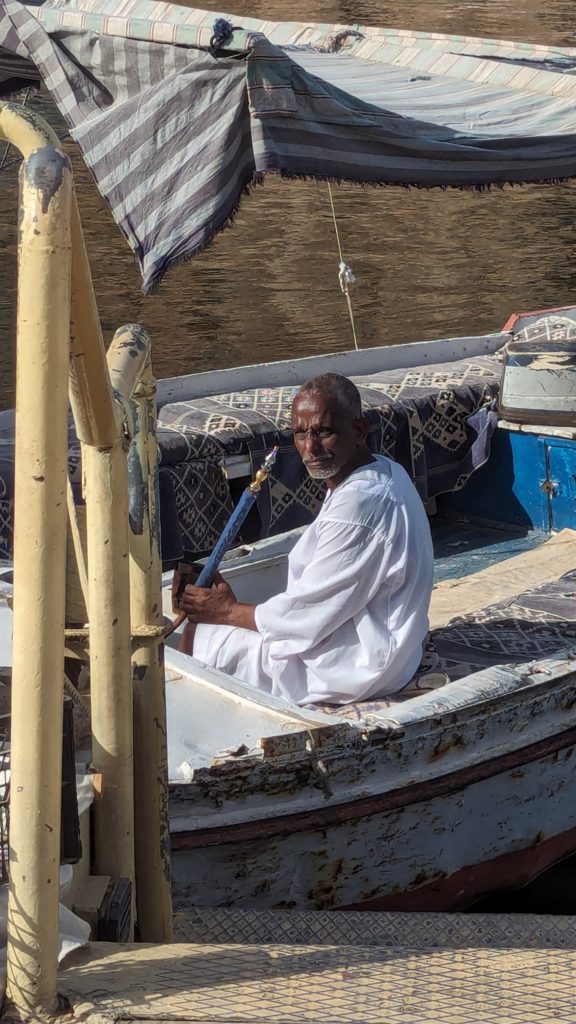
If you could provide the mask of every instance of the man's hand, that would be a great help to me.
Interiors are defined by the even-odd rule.
[[[186,586],[180,599],[180,608],[187,614],[189,621],[216,624],[227,624],[229,615],[237,602],[231,587],[217,574],[214,585],[211,589],[198,587],[191,585]]]
[[[180,599],[180,609],[185,612],[190,623],[201,623],[229,625],[254,630],[256,629],[254,614],[255,606],[238,602],[231,587],[218,573],[211,589],[187,585]]]

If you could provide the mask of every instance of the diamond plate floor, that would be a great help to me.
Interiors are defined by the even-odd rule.
[[[576,1017],[576,951],[563,949],[461,949],[457,950],[268,945],[168,945],[162,946],[93,944],[68,958],[59,989],[73,1001],[74,1020],[105,1024],[123,1021],[168,1021],[220,1024],[411,1024],[574,1024]]]
[[[213,908],[199,908],[185,913],[176,913],[174,921],[174,936],[176,942],[194,944],[281,944],[342,946],[424,948],[489,948],[510,949],[533,948],[576,949],[576,917],[528,914],[414,913],[351,911],[284,911]]]

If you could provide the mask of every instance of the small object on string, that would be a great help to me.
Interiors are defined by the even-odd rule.
[[[346,299],[354,344],[356,350],[359,350],[355,326],[351,297],[349,291],[350,285],[354,284],[356,280],[355,276],[349,265],[344,261],[334,203],[330,181],[327,181],[332,214],[338,250],[340,259],[338,276],[341,289]]]
[[[350,266],[342,260],[339,265],[339,270],[338,274],[340,286],[343,293],[347,295],[348,293],[349,286],[354,284],[356,282],[356,278]]]

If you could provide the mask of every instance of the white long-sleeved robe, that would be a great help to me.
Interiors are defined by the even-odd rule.
[[[327,496],[315,521],[306,530],[289,555],[287,589],[255,608],[257,632],[225,626],[198,625],[194,642],[194,657],[269,693],[299,704],[319,702],[343,703],[372,699],[401,690],[411,680],[419,665],[427,629],[433,570],[433,553],[428,521],[421,501],[405,469],[383,456],[376,456],[374,462],[353,472]]]

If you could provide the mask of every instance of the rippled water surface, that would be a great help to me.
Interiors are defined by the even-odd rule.
[[[77,155],[73,156],[80,204],[106,339],[124,321],[139,321],[153,333],[155,372],[160,376],[351,347],[350,327],[337,278],[338,257],[326,184],[282,182],[271,178],[244,201],[233,228],[222,233],[206,252],[172,271],[154,295],[142,296],[137,265]],[[576,301],[576,268],[574,262],[574,186],[525,186],[482,194],[385,188],[369,190],[348,186],[333,189],[344,254],[358,278],[353,297],[360,346],[365,346],[498,329],[513,310],[559,305]],[[295,0],[288,7],[277,0],[230,0],[223,6],[235,15],[391,26],[576,46],[576,6],[573,0],[369,0],[350,2]],[[0,174],[0,364],[3,406],[12,402],[16,247],[15,168]]]

